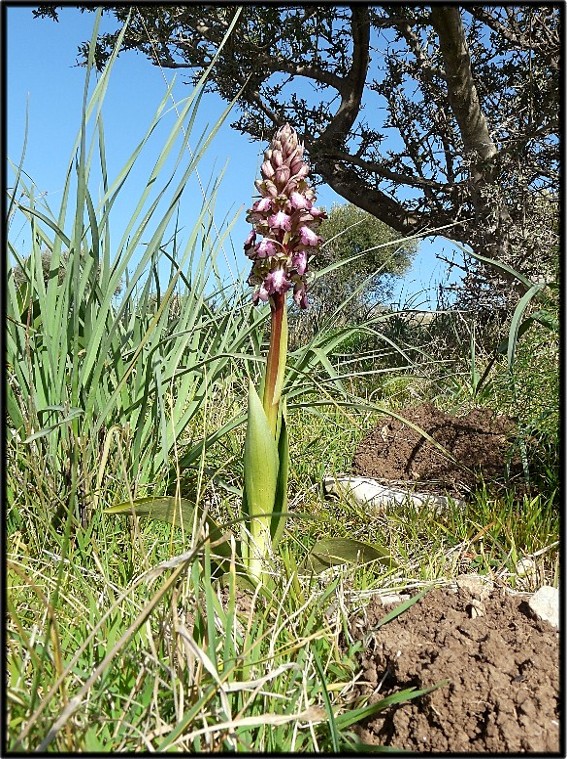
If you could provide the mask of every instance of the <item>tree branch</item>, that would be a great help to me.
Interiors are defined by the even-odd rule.
[[[342,162],[334,161],[330,156],[326,155],[317,159],[314,166],[315,171],[322,176],[329,186],[348,201],[367,211],[401,234],[406,236],[419,233],[431,227],[431,220],[428,215],[408,210],[401,204],[379,190],[371,188],[367,186],[363,195],[360,194],[360,180],[357,174],[352,169],[348,169]],[[448,217],[441,222],[448,224],[454,219]],[[435,224],[439,225],[440,216],[436,213]]]
[[[433,5],[431,11],[431,20],[439,39],[440,47],[444,62],[449,101],[459,127],[466,150],[475,152],[482,160],[489,160],[496,155],[497,149],[490,136],[486,119],[481,107],[471,68],[470,56],[458,7],[450,6]]]
[[[271,68],[275,71],[311,78],[321,83],[331,86],[342,94],[347,89],[347,82],[343,78],[315,66],[305,65],[298,64],[292,61],[279,58],[274,59],[265,57],[262,62],[266,65],[269,63]],[[350,88],[350,83],[348,83],[348,88]]]
[[[353,39],[353,50],[352,65],[344,80],[349,86],[341,88],[341,103],[337,111],[327,127],[320,135],[318,142],[321,146],[329,146],[341,141],[349,132],[360,110],[369,62],[370,26],[368,7],[355,5],[351,7],[351,24]]]
[[[384,179],[403,185],[413,186],[419,188],[427,188],[439,191],[444,191],[460,183],[446,184],[422,177],[394,172],[388,169],[381,164],[374,162],[366,161],[358,156],[356,156],[336,150],[329,156],[335,159],[356,165],[369,173],[373,173],[377,174]]]

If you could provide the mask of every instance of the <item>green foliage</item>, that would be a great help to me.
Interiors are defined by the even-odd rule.
[[[98,490],[87,462],[97,461],[115,431],[130,438],[132,455],[125,468],[134,488],[166,473],[174,446],[214,387],[223,383],[228,366],[250,347],[250,336],[264,316],[246,313],[237,307],[244,296],[238,284],[230,291],[215,279],[215,258],[227,232],[219,236],[210,224],[218,182],[211,187],[186,242],[182,245],[175,220],[181,198],[203,154],[223,120],[199,138],[189,161],[187,148],[206,75],[180,108],[170,133],[142,189],[135,210],[119,242],[111,239],[110,222],[118,194],[129,190],[127,179],[138,156],[161,120],[171,91],[166,92],[144,137],[113,180],[108,177],[104,145],[102,107],[113,59],[92,89],[88,70],[85,83],[85,105],[58,216],[39,206],[19,167],[11,203],[29,222],[33,251],[25,263],[8,278],[7,364],[10,372],[7,405],[11,434],[25,441],[73,486],[71,500],[76,518],[97,506]],[[155,285],[160,279],[159,262],[169,258],[169,285],[155,297]],[[104,178],[102,199],[95,205],[90,192],[98,170]],[[74,166],[78,181],[70,231],[66,232]],[[186,465],[198,463],[206,439],[186,452]],[[175,319],[168,318],[172,301],[177,293],[184,306]],[[174,157],[178,153],[169,177],[161,170],[167,158]],[[121,300],[115,301],[116,287],[126,281]],[[44,246],[51,252],[47,279]],[[156,219],[159,202],[165,202],[164,214]],[[9,241],[10,254],[22,261]],[[25,270],[25,287],[19,284]],[[170,242],[163,241],[172,228]]]
[[[330,567],[346,563],[356,564],[380,561],[387,565],[392,565],[388,552],[354,539],[326,538],[318,541],[313,547],[303,563],[305,570],[319,573]]]
[[[234,127],[262,143],[278,125],[288,121],[304,138],[315,172],[341,196],[377,217],[404,236],[424,231],[447,236],[495,258],[504,259],[532,277],[548,265],[554,220],[558,219],[557,174],[560,165],[558,119],[560,91],[561,12],[558,5],[437,5],[407,4],[393,13],[388,5],[315,5],[244,4],[238,23],[237,35],[223,48],[208,84],[227,101],[238,98],[239,114]],[[180,67],[197,78],[218,50],[235,6],[214,4],[208,6],[136,5],[122,51],[138,50],[154,65]],[[110,19],[109,29],[97,39],[95,60],[101,67],[110,55],[130,6],[109,5],[103,9]],[[503,295],[494,279],[486,289],[485,268],[473,265],[466,283],[470,303],[478,303],[494,290]],[[57,19],[57,6],[44,5],[33,14]],[[80,60],[88,56],[89,45],[79,46]],[[388,50],[382,58],[373,54],[375,50]]]
[[[417,249],[416,242],[399,239],[395,232],[375,217],[351,204],[333,206],[318,230],[325,241],[313,264],[314,269],[324,273],[316,278],[309,292],[311,306],[306,312],[295,315],[292,327],[306,334],[312,334],[320,329],[327,318],[334,317],[335,326],[356,324],[366,320],[373,307],[386,301],[390,294],[394,279],[402,275],[409,267]]]
[[[398,234],[375,217],[349,202],[348,204],[334,205],[328,213],[328,218],[324,219],[320,227],[320,233],[326,244],[319,257],[324,265],[362,253],[366,254],[357,260],[352,272],[342,274],[342,279],[358,280],[372,276],[377,277],[369,291],[369,298],[374,299],[374,294],[382,291],[385,283],[377,281],[388,276],[401,276],[409,267],[417,247],[415,241],[405,241],[400,239]]]

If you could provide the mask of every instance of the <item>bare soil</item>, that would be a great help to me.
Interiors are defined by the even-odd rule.
[[[559,633],[548,623],[533,619],[526,601],[495,589],[481,602],[465,589],[452,590],[445,588],[431,591],[407,611],[374,632],[370,632],[387,613],[379,598],[365,609],[366,620],[353,625],[354,638],[366,640],[361,662],[366,684],[359,684],[360,694],[371,693],[371,704],[406,687],[426,688],[447,679],[450,683],[426,695],[398,706],[390,707],[357,728],[358,735],[365,743],[421,752],[482,752],[489,753],[560,752],[559,705]]]
[[[487,753],[560,752],[559,707],[559,634],[549,623],[533,620],[526,600],[495,589],[480,601],[465,589],[435,589],[403,614],[371,633],[386,612],[379,598],[365,610],[366,620],[354,624],[354,637],[365,641],[361,661],[366,685],[360,685],[360,694],[371,694],[371,703],[407,687],[426,688],[447,679],[450,683],[425,696],[385,710],[356,729],[365,743],[418,752],[482,752]],[[399,415],[416,424],[451,453],[456,461],[451,461],[420,433],[398,420],[388,417],[361,442],[354,456],[353,473],[386,481],[414,481],[422,491],[430,488],[462,496],[477,487],[481,480],[488,484],[507,483],[522,470],[513,452],[514,421],[480,408],[458,418],[445,413],[428,403],[402,410]]]
[[[508,479],[520,471],[519,461],[514,457],[511,442],[516,426],[510,417],[495,415],[490,409],[478,408],[461,417],[451,416],[427,403],[401,410],[400,416],[422,429],[437,443],[452,454],[454,461],[415,429],[393,417],[387,417],[360,443],[355,453],[352,467],[355,474],[372,477],[387,481],[411,481],[428,484],[460,495],[478,485],[480,476],[486,482],[496,482]]]

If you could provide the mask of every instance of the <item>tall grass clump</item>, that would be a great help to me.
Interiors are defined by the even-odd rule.
[[[222,382],[227,364],[253,344],[252,333],[262,318],[241,310],[239,288],[226,289],[215,277],[215,261],[228,230],[218,235],[212,222],[218,179],[209,188],[186,240],[180,243],[178,205],[197,166],[227,113],[208,133],[201,134],[192,153],[188,148],[206,75],[181,105],[170,133],[155,162],[120,240],[111,239],[112,211],[123,193],[132,192],[127,182],[137,160],[157,126],[167,117],[168,89],[141,141],[112,182],[106,165],[102,107],[115,56],[91,88],[91,60],[86,75],[82,123],[69,165],[60,211],[54,216],[36,200],[21,168],[17,170],[17,186],[11,197],[11,208],[28,218],[32,250],[26,259],[9,243],[9,252],[17,263],[8,276],[8,313],[7,358],[9,372],[8,413],[12,439],[47,465],[46,475],[70,496],[63,509],[71,521],[79,519],[85,509],[97,507],[107,457],[117,454],[112,439],[121,436],[128,440],[129,458],[125,468],[134,491],[164,475],[174,447],[216,383]],[[96,202],[90,187],[100,177],[103,196]],[[170,276],[162,289],[159,268],[167,263]],[[44,272],[46,250],[50,266]]]

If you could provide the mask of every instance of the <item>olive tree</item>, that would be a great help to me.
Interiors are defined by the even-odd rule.
[[[559,152],[560,44],[563,7],[556,3],[488,5],[363,5],[150,5],[104,6],[120,25],[129,19],[122,49],[140,51],[156,66],[191,71],[196,78],[212,60],[237,9],[241,12],[234,32],[215,63],[209,85],[226,100],[238,99],[240,113],[233,126],[254,140],[267,141],[276,128],[289,121],[303,138],[317,176],[349,202],[371,214],[401,235],[442,234],[478,254],[509,263],[528,276],[547,276],[551,265],[557,202]],[[102,67],[116,40],[118,31],[99,36],[96,61]],[[475,301],[475,276],[490,271],[494,285],[499,284],[493,269],[470,265],[467,286]],[[35,15],[57,18],[57,6],[43,4]],[[88,43],[81,44],[80,53],[84,56]]]

